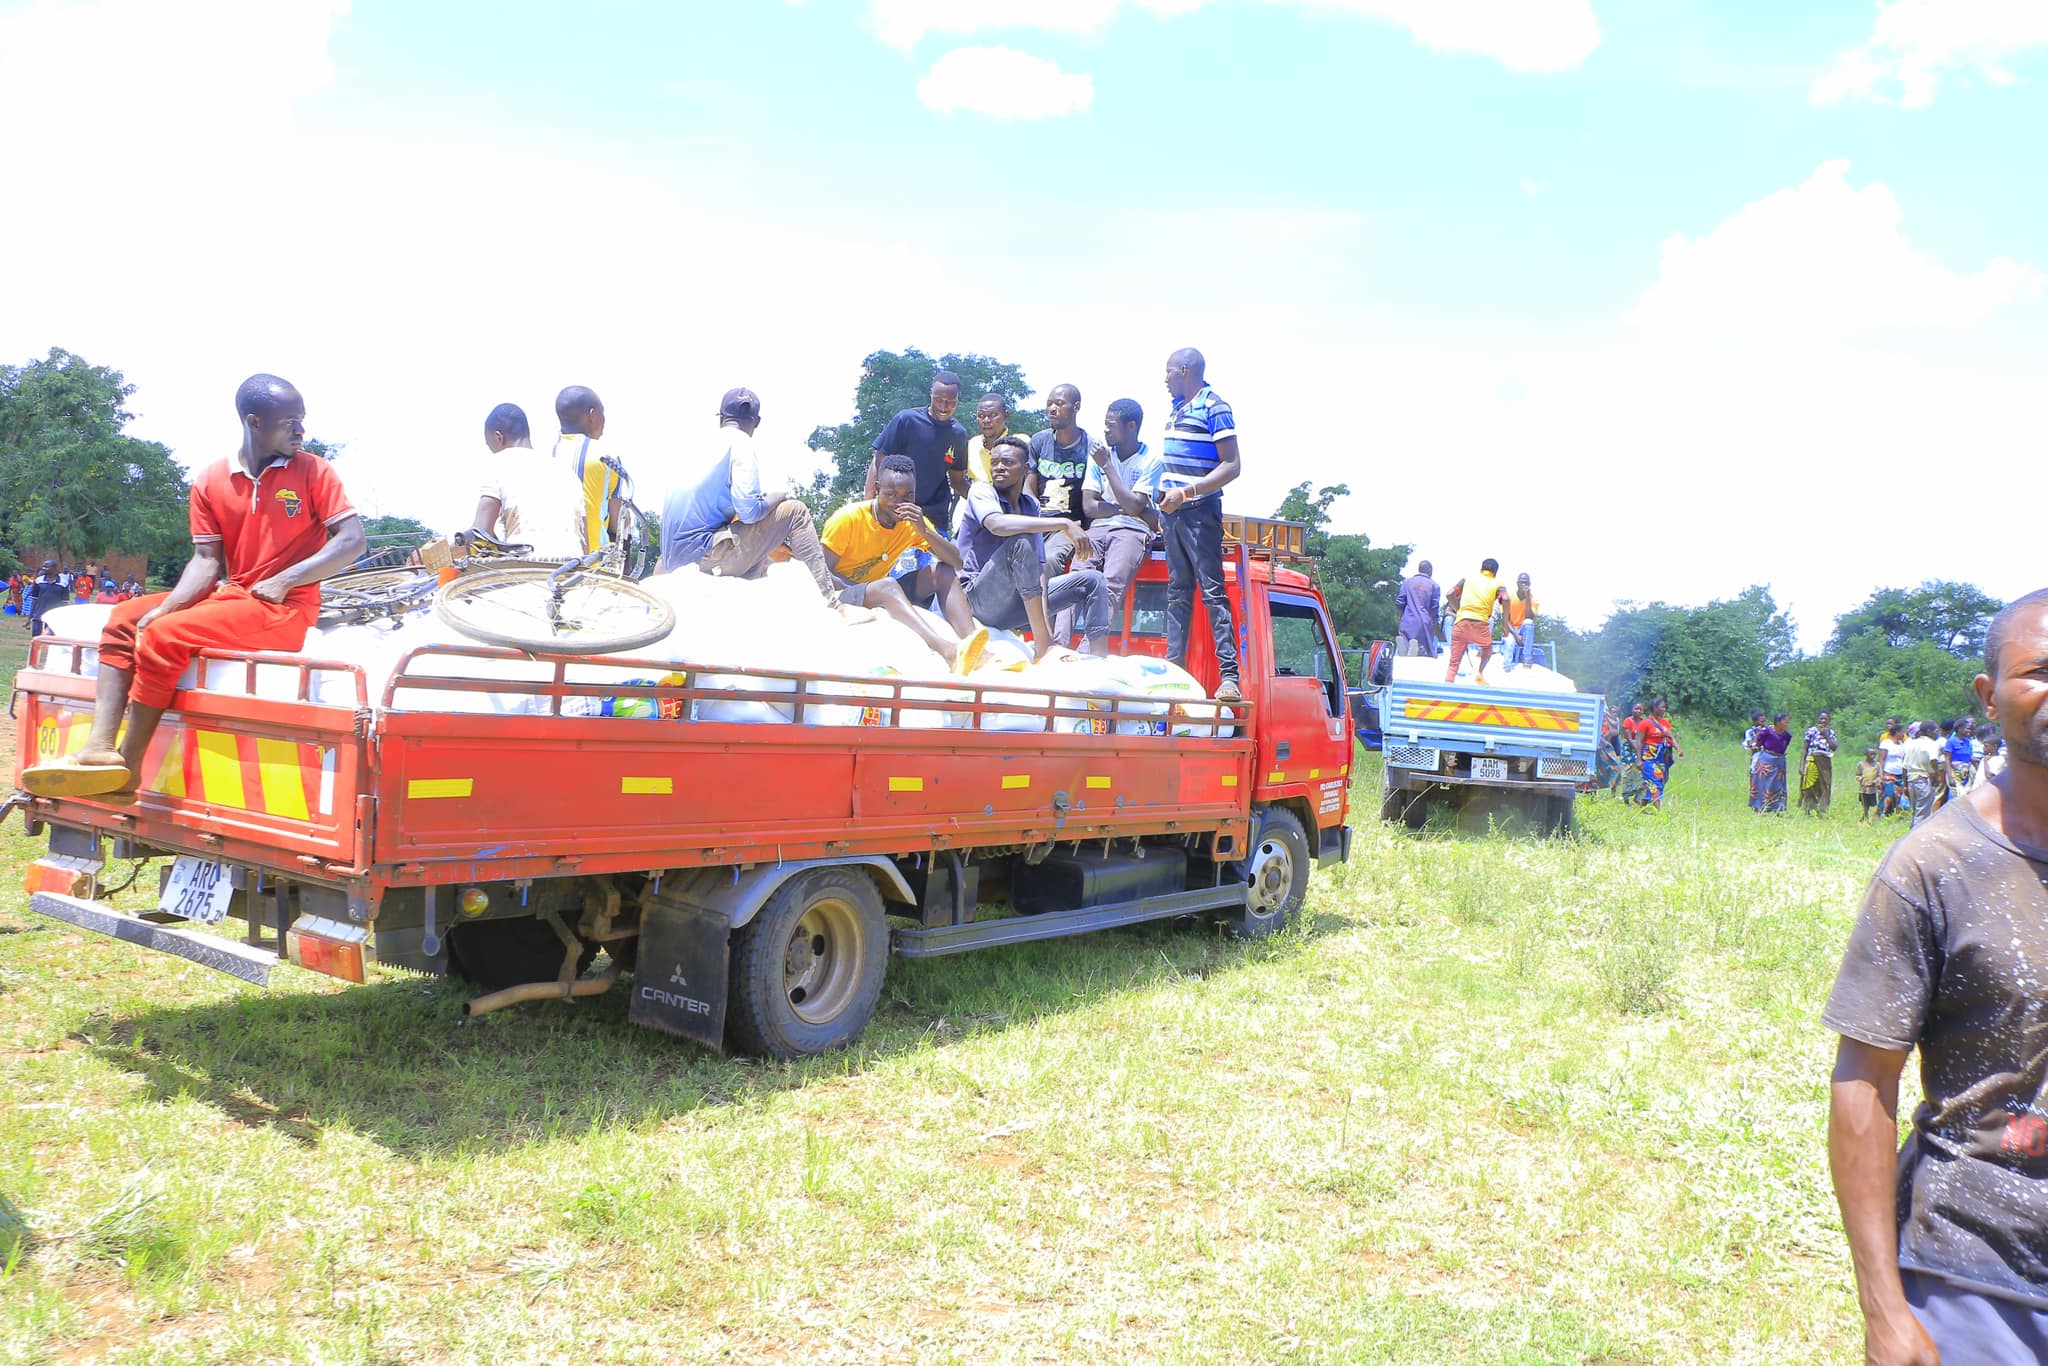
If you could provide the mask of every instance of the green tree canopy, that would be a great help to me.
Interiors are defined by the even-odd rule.
[[[20,366],[0,365],[0,526],[13,545],[46,545],[66,560],[95,558],[115,552],[145,555],[152,578],[165,579],[176,573],[189,552],[188,484],[166,447],[122,434],[131,417],[124,405],[134,391],[119,371],[95,365],[55,347],[46,357]]]
[[[1327,530],[1334,501],[1351,493],[1347,485],[1324,486],[1313,492],[1309,480],[1292,487],[1274,515],[1282,519],[1307,523],[1306,549],[1321,557],[1316,572],[1341,648],[1359,648],[1377,639],[1391,639],[1399,623],[1395,592],[1413,548],[1409,544],[1374,548],[1365,534],[1334,534]]]
[[[1865,636],[1879,634],[1892,648],[1903,649],[1921,641],[1964,659],[1980,657],[1990,621],[2003,604],[1973,585],[1929,579],[1914,589],[1885,588],[1876,592],[1860,606],[1837,619],[1836,629],[1826,648],[1829,653],[1839,652]]]
[[[1028,409],[1023,405],[1033,392],[1019,366],[986,356],[949,352],[935,358],[914,347],[900,352],[876,351],[865,358],[854,396],[855,416],[848,422],[815,428],[807,444],[832,456],[835,470],[821,476],[804,495],[815,512],[829,510],[861,494],[874,444],[889,420],[899,411],[927,407],[933,374],[948,369],[959,375],[963,386],[957,419],[973,434],[973,412],[980,398],[990,393],[1001,393],[1011,404],[1010,430],[1022,434],[1036,432],[1046,425],[1042,409]]]

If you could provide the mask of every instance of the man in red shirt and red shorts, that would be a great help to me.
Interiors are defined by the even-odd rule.
[[[320,610],[319,582],[359,558],[366,544],[362,523],[328,462],[303,450],[305,406],[297,389],[273,375],[255,375],[236,392],[243,437],[238,453],[201,469],[194,477],[189,502],[194,554],[170,592],[140,596],[116,606],[101,636],[95,717],[90,737],[77,755],[25,769],[21,782],[32,794],[47,796],[111,796],[135,791],[148,745],[188,663],[202,649],[297,651]]]

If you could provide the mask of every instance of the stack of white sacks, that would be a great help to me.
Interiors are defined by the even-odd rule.
[[[629,683],[730,690],[732,697],[698,700],[678,719],[767,724],[795,722],[795,680],[777,673],[825,674],[872,681],[812,686],[803,722],[835,726],[974,727],[976,718],[958,708],[975,700],[1027,709],[1046,707],[1054,693],[1079,696],[1060,705],[1102,713],[1058,717],[1055,729],[1100,733],[1204,735],[1232,733],[1199,684],[1183,670],[1162,660],[1140,657],[1091,658],[1057,650],[1045,663],[1032,663],[1027,645],[1008,633],[994,632],[981,667],[965,681],[905,627],[884,617],[851,623],[821,600],[808,573],[796,564],[777,564],[758,580],[720,579],[692,568],[647,579],[641,585],[674,606],[677,623],[667,637],[621,656],[673,666],[666,673],[597,656],[568,665],[566,680],[573,683]],[[428,654],[409,662],[390,699],[397,710],[546,714],[550,700],[515,685],[552,680],[554,662]],[[295,657],[362,668],[371,707],[381,707],[388,683],[408,652],[431,646],[477,646],[429,610],[396,620],[313,630]],[[563,715],[649,718],[664,714],[659,697],[622,695],[564,698]],[[96,641],[111,608],[79,604],[48,613],[49,627],[62,639]],[[310,700],[353,708],[357,689],[351,671],[315,671]],[[258,663],[253,695],[288,700],[298,696],[298,667]],[[209,662],[204,686],[211,692],[250,693],[244,663]],[[1048,717],[1021,710],[983,714],[978,724],[985,730],[1044,731]],[[493,687],[456,690],[407,688],[404,679],[424,676],[485,680]],[[78,672],[97,675],[96,649],[84,647]],[[57,647],[49,667],[70,671],[70,647]],[[903,703],[930,703],[893,717],[899,683]],[[181,679],[181,687],[201,686],[197,663]]]
[[[1490,657],[1482,674],[1476,668],[1478,653],[1468,649],[1454,680],[1462,685],[1477,682],[1505,690],[1557,693],[1570,693],[1578,691],[1571,678],[1538,664],[1524,664],[1508,669],[1504,654],[1498,650]],[[1394,661],[1393,675],[1396,681],[1407,683],[1443,682],[1446,664],[1443,653],[1434,656],[1397,656]]]

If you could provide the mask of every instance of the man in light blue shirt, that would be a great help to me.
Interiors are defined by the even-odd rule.
[[[750,579],[763,573],[776,549],[785,548],[812,573],[826,602],[836,604],[839,590],[828,568],[807,507],[784,490],[764,490],[752,437],[761,422],[759,396],[744,387],[726,391],[720,406],[720,445],[697,479],[677,487],[666,500],[662,521],[662,572],[669,572],[694,564],[709,574]]]
[[[1095,444],[1089,453],[1090,465],[1082,502],[1094,551],[1082,567],[1102,572],[1107,583],[1112,633],[1121,629],[1129,586],[1148,557],[1153,536],[1159,531],[1160,521],[1156,507],[1165,462],[1139,438],[1144,414],[1134,399],[1122,398],[1111,403],[1104,413],[1105,444]]]

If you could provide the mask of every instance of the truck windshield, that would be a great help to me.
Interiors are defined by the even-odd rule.
[[[1343,715],[1343,687],[1334,652],[1320,613],[1312,600],[1270,594],[1271,628],[1276,674],[1285,677],[1312,677],[1321,683],[1329,716]]]

